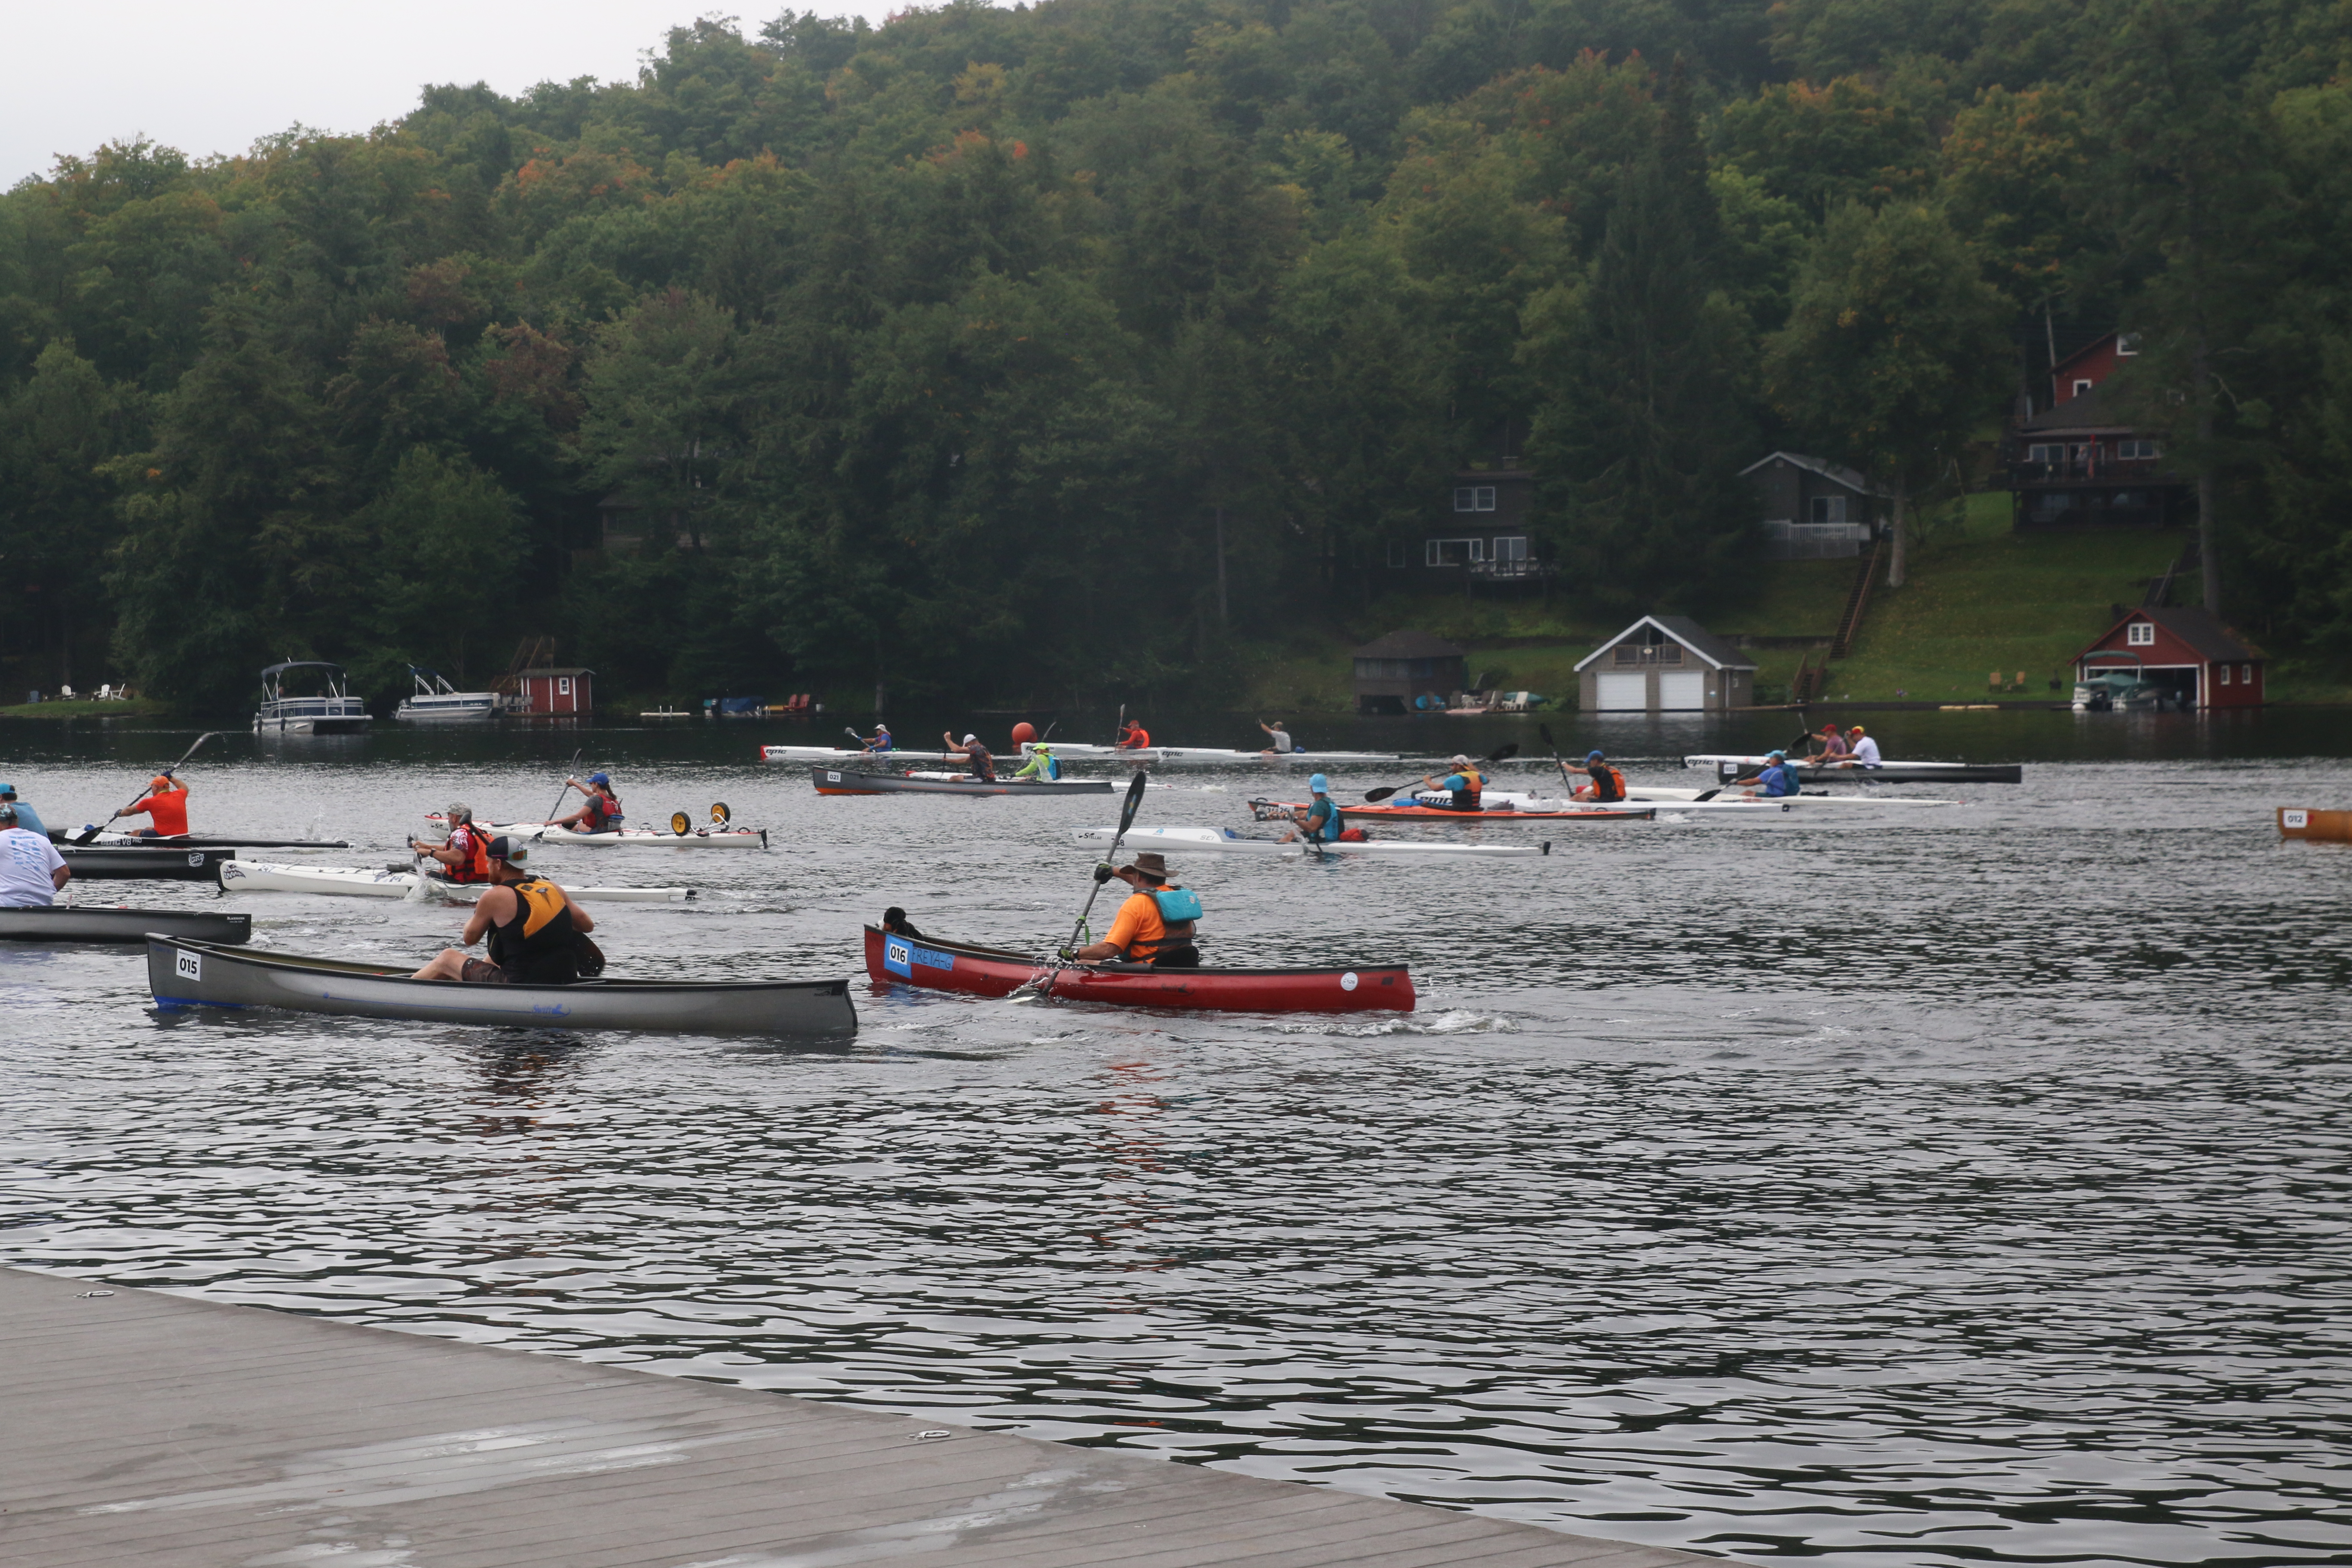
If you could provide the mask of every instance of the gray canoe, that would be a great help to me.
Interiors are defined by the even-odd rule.
[[[237,858],[236,848],[189,848],[116,846],[61,847],[58,851],[77,879],[166,879],[215,881],[220,863]]]
[[[38,942],[88,942],[139,943],[151,932],[216,944],[240,944],[249,941],[252,917],[248,914],[159,910],[138,909],[50,906],[26,908],[0,908],[0,939]]]
[[[156,1004],[166,1008],[202,1006],[278,1008],[331,1015],[505,1026],[625,1030],[716,1035],[845,1036],[855,1034],[857,1023],[845,979],[798,982],[663,982],[604,979],[554,987],[412,980],[402,968],[315,958],[258,953],[158,936],[148,942],[148,980]]]
[[[862,772],[821,764],[812,765],[813,783],[818,794],[825,795],[870,795],[890,793],[929,793],[970,795],[1108,795],[1114,791],[1114,781],[1106,779],[1013,782],[1003,778],[993,782],[914,778],[897,773]]]

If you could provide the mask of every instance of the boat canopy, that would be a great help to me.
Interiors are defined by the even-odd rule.
[[[331,669],[341,673],[343,667],[328,661],[286,661],[265,668],[259,674],[266,679],[292,668],[313,668]]]

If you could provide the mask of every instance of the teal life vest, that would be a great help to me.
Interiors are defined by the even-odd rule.
[[[1202,916],[1202,905],[1196,892],[1189,889],[1177,888],[1153,890],[1150,896],[1154,899],[1163,921],[1171,926],[1198,921]]]

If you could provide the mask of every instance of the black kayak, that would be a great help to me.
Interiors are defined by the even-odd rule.
[[[100,846],[81,847],[61,846],[58,851],[77,879],[135,879],[216,880],[216,866],[237,857],[236,848],[186,848],[151,847]]]
[[[336,840],[283,839],[262,837],[184,836],[145,837],[125,833],[103,833],[91,846],[75,846],[79,830],[49,828],[47,835],[58,847],[102,847],[236,848],[276,849],[324,848],[350,848],[349,841]]]
[[[149,932],[219,944],[243,944],[250,940],[250,914],[145,910],[123,907],[51,907],[0,908],[0,940],[143,943]]]

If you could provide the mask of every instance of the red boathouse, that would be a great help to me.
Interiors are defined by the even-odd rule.
[[[592,670],[579,668],[538,668],[522,670],[517,678],[517,711],[526,715],[545,716],[587,715],[593,711]]]
[[[2166,689],[2168,698],[2185,707],[2223,709],[2259,707],[2263,703],[2265,656],[2201,608],[2140,608],[2133,610],[2074,658],[2077,680],[2087,679],[2091,670],[2129,667],[2132,658],[2099,658],[2099,655],[2133,656],[2149,681]]]

